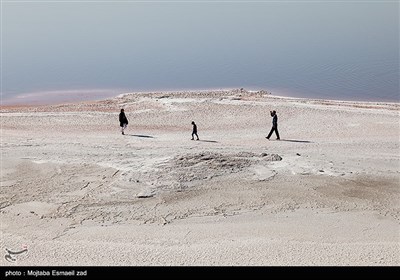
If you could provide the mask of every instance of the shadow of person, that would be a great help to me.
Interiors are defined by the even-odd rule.
[[[218,141],[210,140],[199,140],[197,141],[203,142],[216,143],[218,143]]]
[[[304,140],[300,140],[286,139],[280,139],[280,141],[294,142],[297,143],[312,143],[314,142]]]
[[[155,138],[153,136],[147,135],[131,135],[133,134],[129,135],[130,136],[144,138]]]

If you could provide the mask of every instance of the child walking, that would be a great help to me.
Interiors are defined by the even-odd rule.
[[[195,140],[199,140],[199,138],[197,132],[197,126],[193,120],[191,124],[193,125],[192,136],[191,140],[194,140],[194,135],[198,138]]]

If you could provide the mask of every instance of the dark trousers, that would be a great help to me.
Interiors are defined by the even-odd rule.
[[[280,138],[277,125],[273,125],[270,132],[269,133],[267,137],[269,139],[274,131],[275,131],[277,138],[277,139],[281,139]]]
[[[197,134],[197,132],[192,132],[192,139],[194,139],[194,136],[195,134],[198,140],[199,138]]]

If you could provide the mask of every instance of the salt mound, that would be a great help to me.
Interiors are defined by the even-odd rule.
[[[197,180],[204,180],[219,176],[237,173],[249,168],[251,166],[257,164],[261,161],[278,161],[282,159],[278,154],[266,154],[264,153],[259,155],[249,152],[242,152],[231,154],[224,154],[212,152],[202,152],[200,153],[178,155],[171,160],[166,170],[169,175],[175,177],[175,180],[181,183],[194,181]]]
[[[282,160],[282,156],[281,158],[280,156],[276,154],[271,154],[263,153],[259,156],[263,157],[263,160],[272,161],[280,161]]]
[[[225,155],[217,153],[209,152],[205,152],[203,153],[182,155],[174,158],[174,164],[179,168],[201,166],[211,169],[229,169],[232,171],[237,171],[241,169],[250,165],[250,160],[245,157],[241,156],[229,155]]]

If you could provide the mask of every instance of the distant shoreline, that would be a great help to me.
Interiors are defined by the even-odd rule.
[[[191,94],[213,92],[230,92],[237,94],[242,93],[240,88],[217,88],[215,89],[199,89],[177,90],[161,90],[147,91],[127,92],[117,93],[111,90],[83,91],[76,90],[72,91],[65,91],[61,94],[57,96],[54,92],[50,92],[36,93],[18,96],[14,98],[6,99],[1,99],[1,107],[6,108],[31,107],[57,105],[86,102],[93,102],[116,98],[127,95],[136,94],[144,95],[151,94],[180,94],[189,93]],[[264,90],[251,90],[243,89],[243,93],[255,94],[260,93],[267,95],[274,98],[297,100],[303,100],[323,102],[323,101],[332,102],[379,104],[400,104],[400,101],[376,101],[364,100],[340,99],[305,97],[299,97],[279,94],[275,96],[274,91]]]

